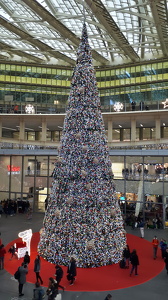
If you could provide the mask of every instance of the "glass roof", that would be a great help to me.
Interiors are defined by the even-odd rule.
[[[87,25],[89,41],[91,47],[93,51],[93,61],[96,66],[113,65],[131,63],[168,56],[168,39],[167,1],[158,1],[126,0],[43,0],[0,0],[0,34],[1,60],[10,61],[23,61],[53,64],[68,65],[74,65],[76,60],[76,52],[81,35],[84,19]]]

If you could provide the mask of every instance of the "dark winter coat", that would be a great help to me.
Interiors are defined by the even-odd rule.
[[[27,254],[25,254],[24,258],[24,262],[25,264],[29,264],[30,262],[30,256]]]
[[[26,268],[23,267],[25,266],[21,266],[20,268],[19,266],[19,271],[20,275],[19,280],[18,280],[20,284],[25,284],[26,282],[26,274],[28,273],[28,269]]]
[[[34,262],[34,272],[40,272],[41,262],[37,257]]]
[[[123,252],[123,257],[126,259],[130,258],[130,250],[128,249],[124,249]]]
[[[74,278],[76,275],[76,262],[75,261],[71,261],[69,265],[68,266],[67,273],[73,276]]]
[[[130,260],[132,265],[136,266],[139,265],[139,259],[137,254],[133,252],[132,252],[130,256]]]
[[[63,275],[63,271],[61,267],[59,266],[57,266],[56,269],[56,274],[55,272],[56,280],[59,281],[62,279]]]

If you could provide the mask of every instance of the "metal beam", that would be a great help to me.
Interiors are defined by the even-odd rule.
[[[34,56],[24,52],[20,50],[16,50],[14,47],[10,46],[3,42],[0,42],[0,47],[1,49],[14,55],[17,55],[21,57],[25,57],[32,61],[34,61],[38,63],[43,63],[44,61],[39,58],[38,58]]]
[[[115,41],[120,49],[122,49],[123,53],[133,61],[139,61],[139,59],[140,59],[138,55],[120,30],[118,26],[113,19],[103,4],[100,0],[85,0],[87,4],[96,17],[99,21],[104,27],[108,33],[108,35],[112,37]]]
[[[65,61],[71,65],[75,65],[75,61],[60,52],[55,50],[51,47],[44,43],[36,39],[32,36],[14,25],[11,23],[7,22],[4,18],[0,17],[0,23],[1,25],[17,35],[22,38],[22,40],[36,47],[45,53],[57,59],[61,59],[61,60]]]
[[[22,0],[25,4],[35,12],[45,21],[49,24],[58,32],[59,32],[64,39],[70,40],[74,45],[75,49],[76,48],[78,47],[80,42],[80,38],[79,38],[63,24],[58,20],[49,12],[40,4],[35,0]],[[93,58],[103,65],[109,63],[109,61],[97,52],[94,50],[92,50],[92,54]]]
[[[160,42],[161,48],[164,56],[168,56],[168,28],[167,9],[167,5],[165,1],[163,0],[162,1],[158,0],[150,0],[150,5],[154,21],[158,35]]]

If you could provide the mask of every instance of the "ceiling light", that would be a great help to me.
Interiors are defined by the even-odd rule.
[[[35,130],[31,128],[27,128],[25,127],[26,130],[30,130],[34,131]],[[19,128],[21,127],[19,126],[15,126]]]
[[[165,126],[165,123],[163,123],[163,126]]]
[[[140,124],[141,127],[143,127],[143,124]]]
[[[122,128],[122,125],[119,125],[120,128]]]
[[[41,129],[42,129],[42,126],[37,126]],[[45,128],[48,130],[49,130],[49,128]]]
[[[4,129],[10,130],[17,131],[17,129],[5,127],[1,127]]]

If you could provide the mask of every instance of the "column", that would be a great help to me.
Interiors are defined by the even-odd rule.
[[[160,140],[161,136],[160,123],[160,119],[156,119],[155,122],[155,131],[156,133],[155,138],[156,140]]]
[[[108,142],[111,143],[112,141],[112,134],[113,124],[111,120],[108,120]]]
[[[134,142],[136,141],[136,120],[132,119],[134,120],[131,120],[131,141]]]
[[[2,138],[2,121],[0,121],[0,138]]]
[[[24,120],[20,120],[20,127],[19,136],[19,140],[20,140],[24,141],[25,139],[25,124]]]
[[[43,119],[42,122],[42,130],[41,141],[47,142],[46,141],[47,125],[46,120],[46,119]]]
[[[123,128],[120,128],[120,141],[123,141],[124,137],[124,132]]]

